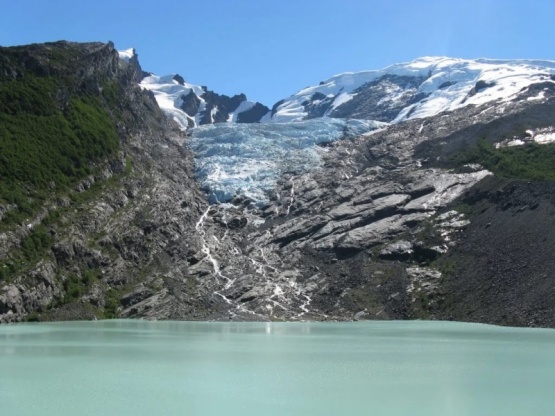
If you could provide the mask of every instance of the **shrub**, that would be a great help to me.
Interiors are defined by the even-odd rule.
[[[493,145],[489,144],[483,138],[478,141],[476,145],[453,157],[453,161],[459,165],[471,163],[478,163],[495,174],[503,177],[533,180],[555,181],[555,144],[543,144],[531,143],[520,146],[507,147],[496,149]]]
[[[119,140],[114,120],[106,109],[116,102],[119,89],[113,84],[101,95],[68,93],[70,81],[58,78],[27,75],[16,80],[0,81],[0,203],[16,204],[16,208],[8,212],[3,220],[6,224],[19,223],[26,217],[33,214],[47,196],[65,189],[92,172],[93,166],[116,154],[119,147]]]

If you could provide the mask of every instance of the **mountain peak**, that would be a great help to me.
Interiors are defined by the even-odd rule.
[[[153,93],[160,107],[175,121],[184,129],[195,127],[206,124],[229,122],[259,122],[262,117],[270,112],[268,108],[260,103],[248,101],[246,95],[241,93],[231,97],[211,91],[207,87],[188,83],[181,75],[177,74],[162,76],[151,75],[143,79],[140,85]]]
[[[398,123],[406,120],[429,117],[445,111],[451,111],[469,105],[480,105],[495,101],[511,101],[534,84],[555,82],[555,61],[528,60],[474,59],[465,59],[442,56],[423,56],[408,62],[397,63],[381,69],[339,73],[316,85],[307,87],[275,104],[272,110],[260,103],[249,101],[243,93],[230,97],[209,90],[205,87],[188,83],[178,74],[163,76],[150,75],[143,79],[141,86],[153,92],[161,108],[185,129],[205,124],[225,122],[295,122],[322,117],[363,119],[391,123]],[[137,57],[136,51],[132,48],[118,52],[125,62]]]
[[[450,111],[468,105],[480,105],[492,101],[513,99],[533,84],[554,82],[555,61],[476,59],[472,60],[437,56],[425,56],[409,62],[394,64],[382,69],[343,73],[336,75],[317,85],[305,88],[285,99],[272,112],[271,122],[297,121],[324,116],[346,118],[372,119],[395,123],[411,119],[429,117],[444,111]]]

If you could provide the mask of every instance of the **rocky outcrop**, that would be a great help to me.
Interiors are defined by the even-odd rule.
[[[60,41],[50,43],[11,47],[0,47],[0,74],[6,78],[17,78],[29,73],[39,76],[48,77],[58,77],[67,75],[78,76],[84,81],[90,78],[105,76],[114,76],[118,70],[119,62],[119,57],[112,43],[83,43],[79,44],[72,42]]]
[[[393,120],[397,117],[401,110],[413,104],[424,100],[429,94],[423,92],[419,92],[418,88],[427,78],[419,76],[402,76],[386,74],[378,79],[362,86],[353,92],[354,98],[334,109],[330,114],[332,117],[370,119],[388,122]]]
[[[553,308],[555,301],[554,273],[555,263],[550,249],[555,241],[554,221],[555,205],[553,198],[555,187],[553,183],[546,182],[513,180],[494,177],[489,177],[473,188],[461,201],[467,208],[469,221],[464,232],[457,235],[457,245],[446,253],[443,260],[446,265],[441,287],[445,300],[441,307],[434,306],[435,315],[441,319],[452,319],[464,321],[500,323],[515,326],[542,326],[555,327]]]
[[[182,101],[181,108],[185,113],[191,117],[194,117],[200,109],[201,102],[199,98],[195,94],[192,90],[188,94],[181,97]],[[192,119],[188,127],[195,127]]]
[[[263,117],[269,113],[269,108],[260,103],[257,102],[249,109],[242,112],[238,114],[237,119],[237,123],[253,123],[260,122]]]
[[[226,122],[230,116],[230,114],[237,110],[237,109],[241,103],[247,100],[246,96],[243,94],[236,95],[232,97],[221,95],[209,90],[205,90],[204,94],[200,97],[206,102],[204,110],[200,114],[200,125]],[[188,113],[189,115],[194,116],[195,113]]]

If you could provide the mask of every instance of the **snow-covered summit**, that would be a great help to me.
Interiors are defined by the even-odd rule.
[[[194,114],[190,115],[181,109],[183,102],[183,97],[189,96],[191,92],[199,99],[199,109],[203,110],[206,105],[205,101],[200,98],[204,93],[200,86],[178,81],[179,78],[174,74],[170,75],[162,76],[151,75],[143,79],[140,85],[144,88],[153,92],[158,104],[163,111],[180,125],[184,128],[196,126],[200,124],[200,110]]]
[[[213,202],[227,201],[238,195],[246,196],[259,203],[266,201],[278,178],[286,171],[300,172],[319,168],[321,151],[315,144],[341,139],[347,127],[355,134],[362,134],[392,123],[427,117],[466,106],[512,100],[527,91],[526,99],[543,100],[543,88],[555,83],[555,61],[469,59],[468,60],[443,57],[422,57],[411,62],[395,64],[379,70],[351,72],[336,75],[318,85],[306,88],[275,104],[271,111],[263,105],[247,100],[244,93],[230,97],[210,91],[205,87],[189,83],[178,74],[164,76],[150,75],[143,79],[140,86],[153,92],[160,107],[184,129],[192,128],[188,144],[194,151],[199,179]],[[133,50],[119,52],[124,60],[135,55]]]
[[[534,83],[554,81],[555,61],[521,60],[500,60],[482,59],[468,60],[443,57],[422,57],[411,62],[395,64],[379,70],[341,73],[317,85],[303,89],[274,106],[271,121],[276,122],[296,121],[323,116],[364,118],[392,122],[431,116],[443,111],[450,111],[468,105],[478,105],[495,100],[511,100],[521,91]]]
[[[265,115],[269,113],[269,109],[261,104],[256,102],[248,101],[244,94],[239,94],[232,97],[209,91],[206,87],[188,83],[178,74],[163,76],[150,75],[142,80],[141,87],[153,92],[160,107],[184,129],[201,125],[225,122],[236,122],[241,123],[258,122]]]
[[[293,122],[322,117],[363,119],[394,123],[412,119],[432,116],[445,111],[450,111],[469,105],[479,105],[498,100],[512,100],[533,84],[555,82],[555,61],[535,60],[510,60],[476,59],[472,60],[430,56],[416,59],[410,62],[394,64],[382,69],[338,74],[314,86],[305,88],[274,105],[272,110],[258,102],[249,101],[243,93],[231,97],[210,91],[206,87],[188,83],[178,74],[163,76],[152,75],[143,79],[140,86],[153,92],[161,108],[185,129],[206,124],[229,122],[247,123],[262,122],[282,123]],[[119,51],[121,59],[128,61],[136,54],[133,48]]]

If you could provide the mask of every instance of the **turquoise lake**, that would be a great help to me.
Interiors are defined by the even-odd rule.
[[[115,320],[90,322],[0,325],[0,413],[7,416],[128,415],[369,415],[446,416],[492,415],[555,416],[555,330],[506,328],[475,324],[442,322],[264,323],[235,323],[159,322]]]

